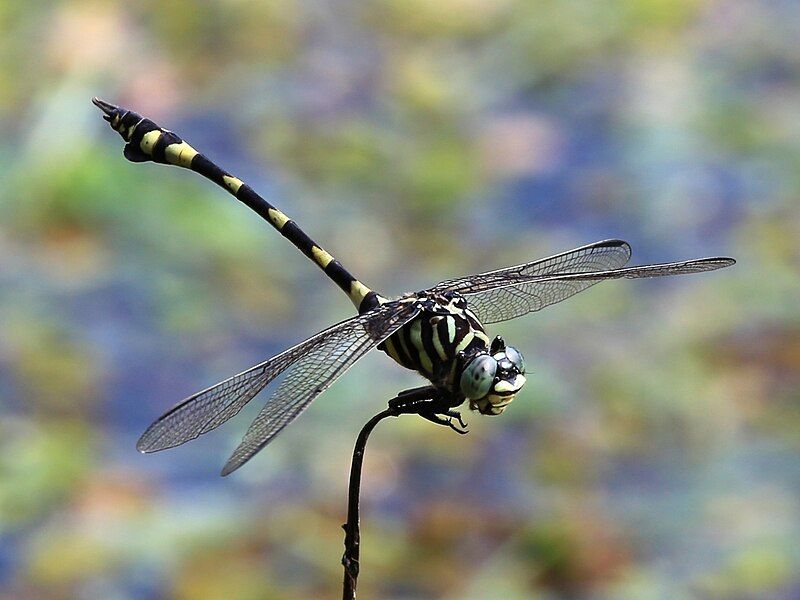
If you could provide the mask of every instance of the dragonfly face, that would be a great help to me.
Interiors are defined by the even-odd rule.
[[[506,346],[502,338],[497,336],[488,351],[479,352],[467,359],[460,378],[460,391],[470,402],[471,407],[486,415],[500,415],[526,383],[524,360],[520,352],[511,346]]]

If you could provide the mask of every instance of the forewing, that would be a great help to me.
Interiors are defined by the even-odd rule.
[[[595,281],[572,282],[560,286],[551,285],[544,289],[540,288],[530,289],[530,282],[549,275],[565,273],[607,271],[625,266],[631,255],[631,248],[625,241],[613,239],[601,241],[532,262],[467,277],[443,281],[432,289],[437,292],[454,291],[466,296],[471,308],[484,324],[502,321],[520,316],[565,299],[593,285]]]
[[[626,241],[613,239],[601,241],[532,262],[475,275],[443,281],[430,290],[436,292],[454,291],[464,295],[487,291],[499,287],[504,287],[517,282],[523,282],[539,276],[566,273],[597,271],[606,271],[619,268],[625,265],[631,257],[631,250]]]
[[[265,446],[287,425],[295,419],[313,400],[361,357],[388,337],[417,314],[419,310],[411,303],[391,302],[349,322],[333,336],[322,337],[302,349],[300,358],[289,368],[283,380],[254,421],[222,470],[222,476],[227,475],[240,467]]]
[[[376,345],[415,314],[408,306],[393,301],[367,313],[339,323],[262,363],[185,399],[158,419],[146,430],[137,443],[137,448],[142,452],[152,452],[169,448],[185,443],[217,427],[235,415],[270,382],[293,364],[307,364],[309,355],[325,357],[325,352],[333,352],[332,363],[340,364],[345,358],[338,349],[364,350],[359,355],[348,362],[347,367],[370,348]],[[342,371],[326,372],[317,376],[320,391],[329,385]],[[385,329],[393,327],[389,334],[384,335]]]
[[[638,266],[592,273],[583,273],[559,274],[542,278],[541,283],[571,281],[600,281],[608,279],[630,279],[649,278],[707,272],[731,266],[736,263],[735,259],[728,257],[711,257],[677,262]]]
[[[565,273],[533,277],[525,281],[511,282],[505,286],[465,295],[467,302],[483,323],[491,323],[511,319],[562,301],[600,281],[611,279],[621,279],[648,278],[706,272],[733,265],[735,262],[732,258],[716,257],[677,262],[582,273]]]

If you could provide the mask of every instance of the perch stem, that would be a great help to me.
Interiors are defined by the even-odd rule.
[[[385,418],[392,416],[398,416],[398,412],[390,407],[372,417],[361,430],[355,444],[351,466],[349,484],[347,522],[343,527],[345,531],[345,551],[341,561],[344,567],[343,590],[343,600],[355,600],[356,596],[357,580],[359,572],[360,542],[360,524],[359,509],[362,465],[366,444],[371,433],[376,425]]]

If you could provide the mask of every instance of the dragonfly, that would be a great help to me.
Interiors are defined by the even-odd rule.
[[[174,133],[132,111],[96,98],[92,99],[106,120],[125,142],[124,155],[130,162],[150,162],[187,168],[214,182],[262,217],[312,261],[350,298],[357,314],[240,373],[184,399],[152,423],[138,440],[137,449],[145,454],[178,446],[209,432],[231,419],[280,374],[284,377],[257,415],[221,471],[224,477],[244,465],[302,413],[326,389],[370,350],[377,348],[403,367],[419,373],[429,383],[400,393],[388,403],[395,414],[415,414],[464,434],[466,426],[457,408],[467,402],[470,409],[484,415],[498,415],[504,412],[526,383],[526,366],[522,354],[498,335],[491,340],[484,326],[505,321],[554,305],[604,280],[649,278],[706,272],[734,265],[734,258],[714,257],[628,267],[631,245],[619,239],[603,240],[545,258],[497,270],[443,281],[428,289],[392,298],[379,294],[356,278],[287,216],[242,181],[204,156]]]

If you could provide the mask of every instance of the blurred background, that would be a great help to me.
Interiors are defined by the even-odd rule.
[[[500,418],[468,414],[468,437],[408,416],[380,424],[369,445],[364,473],[361,595],[365,598],[787,598],[800,598],[800,74],[800,4],[792,0],[462,0],[118,2],[11,0],[0,9],[0,599],[76,598],[287,599],[339,597],[346,482],[353,441],[362,424],[397,391],[421,382],[377,352],[360,362],[248,466],[223,480],[217,473],[267,394],[226,426],[179,449],[143,457],[134,442],[150,422],[174,403],[353,314],[345,296],[258,217],[192,172],[123,160],[121,141],[89,102],[93,95],[136,110],[175,132],[272,200],[368,285],[390,295],[425,288],[442,279],[523,262],[604,238],[623,237],[634,246],[633,264],[732,254],[737,267],[701,276],[600,285],[554,308],[489,329],[522,350],[531,373],[525,391]]]

